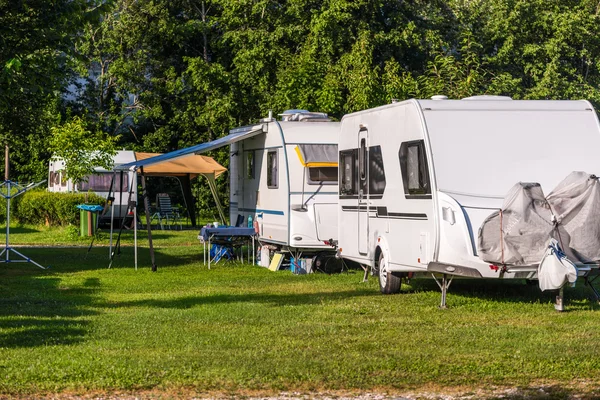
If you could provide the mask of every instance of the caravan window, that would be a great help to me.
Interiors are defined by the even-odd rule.
[[[356,195],[358,191],[357,187],[358,176],[356,173],[356,161],[358,154],[358,149],[351,149],[351,150],[340,151],[340,159],[339,163],[340,167],[340,196],[352,196]]]
[[[277,150],[270,150],[267,154],[267,184],[268,188],[278,188],[278,154]]]
[[[110,190],[110,186],[113,175],[115,176],[115,182],[113,186],[113,191],[119,191],[120,174],[115,175],[112,172],[107,172],[105,173],[99,173],[87,176],[87,182],[83,181],[79,183],[79,190],[82,191],[108,192]],[[123,184],[121,188],[121,192],[127,192],[129,184],[128,183],[128,175],[123,173]]]
[[[50,173],[50,182],[52,186],[56,186],[59,185],[60,181],[60,175],[58,172],[52,171]]]
[[[64,172],[62,170],[60,173],[60,186],[63,187],[67,187],[67,181],[66,174],[62,173]]]
[[[381,145],[369,147],[369,164],[368,168],[369,176],[369,194],[372,198],[378,195],[383,195],[386,185],[385,173]]]
[[[253,150],[247,152],[246,167],[247,165],[247,179],[255,179],[255,151]]]
[[[312,185],[329,184],[335,184],[338,179],[338,167],[309,167],[307,174],[307,183]]]
[[[399,153],[400,164],[405,195],[408,198],[431,198],[431,188],[423,139],[402,143]]]
[[[367,155],[366,146],[366,141],[365,139],[361,139],[359,153],[359,171],[360,179],[364,181],[366,178],[366,165],[365,167]]]

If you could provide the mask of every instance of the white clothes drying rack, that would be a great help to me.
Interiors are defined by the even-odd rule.
[[[0,184],[0,195],[6,199],[6,240],[4,248],[0,254],[0,258],[4,258],[0,262],[10,263],[11,262],[28,262],[33,264],[40,268],[45,269],[47,268],[24,255],[10,246],[10,207],[11,199],[20,195],[31,189],[40,185],[46,181],[42,181],[35,184],[31,184],[24,186],[10,180],[6,180]],[[20,259],[11,259],[10,254],[11,252],[22,258]]]
[[[5,247],[0,254],[0,258],[4,258],[0,262],[10,263],[13,262],[26,262],[31,263],[42,269],[47,269],[47,268],[24,255],[10,246],[10,206],[12,198],[14,198],[36,187],[45,182],[46,181],[42,181],[24,186],[16,182],[9,180],[9,153],[8,146],[5,147],[5,180],[0,185],[0,194],[6,201],[6,236]],[[11,252],[22,258],[20,259],[11,259],[10,256]]]

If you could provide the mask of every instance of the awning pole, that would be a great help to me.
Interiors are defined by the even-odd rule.
[[[135,204],[133,208],[133,213],[134,235],[134,263],[136,272],[138,268],[138,258],[137,235],[137,208],[138,200],[137,191],[135,191]],[[137,186],[137,174],[134,172],[132,182],[130,188],[130,198],[131,196]]]
[[[119,214],[119,218],[121,218],[122,220],[121,225],[123,222],[124,215],[123,217],[122,213],[122,209],[123,209],[122,205],[123,195],[122,197],[123,181],[123,175],[124,173],[121,169],[120,174],[119,189],[120,195]]]
[[[113,232],[114,210],[114,199],[113,199],[110,204],[111,208],[110,231],[109,252],[109,261],[112,257],[113,237]],[[114,171],[111,183],[111,187],[112,189],[116,176],[116,171]],[[109,200],[110,198],[110,192],[109,190]]]
[[[134,261],[135,269],[137,272],[138,264],[138,257],[137,236],[137,199],[136,201],[136,206],[134,209]]]
[[[154,248],[153,245],[151,227],[150,222],[151,218],[149,208],[149,198],[146,187],[146,176],[145,178],[143,167],[141,167],[140,170],[144,204],[146,219],[147,230],[149,243],[149,247],[152,267],[153,272],[157,271],[157,266],[155,260]]]
[[[127,215],[129,215],[129,209],[132,205],[131,197],[132,197],[133,192],[128,186],[128,197],[127,206],[125,212],[125,216],[120,215],[121,224],[117,239],[115,246],[115,251],[111,254],[111,258],[108,269],[110,269],[114,260],[115,253],[120,256],[121,246],[121,241],[122,233],[125,227],[125,223]],[[121,171],[121,178],[120,180],[122,184],[123,178],[123,171]],[[122,187],[121,188],[121,200],[122,202]],[[122,209],[122,204],[120,206]]]
[[[211,190],[214,199],[221,219],[222,224],[226,224],[226,220],[221,203],[220,202],[217,193],[216,185],[215,181],[214,174],[204,174],[208,181],[210,190]]]

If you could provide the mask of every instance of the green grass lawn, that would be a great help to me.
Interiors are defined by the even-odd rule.
[[[599,307],[589,301],[586,288],[566,289],[568,312],[558,313],[553,310],[552,296],[522,282],[455,281],[450,288],[447,310],[438,310],[440,291],[432,280],[414,280],[398,295],[380,296],[375,278],[361,284],[362,271],[337,274],[292,275],[289,271],[271,272],[260,267],[221,262],[208,271],[202,264],[202,249],[195,237],[198,231],[186,231],[191,237],[184,242],[182,232],[166,233],[156,241],[158,272],[151,273],[147,248],[140,249],[140,270],[133,270],[133,248],[126,247],[109,270],[107,247],[95,247],[87,257],[85,248],[27,248],[18,250],[51,268],[43,271],[30,264],[0,264],[0,394],[29,396],[63,392],[78,393],[153,390],[174,395],[181,390],[203,393],[236,393],[277,392],[285,390],[313,391],[398,392],[423,389],[472,391],[482,387],[519,387],[534,394],[540,384],[549,384],[553,398],[562,398],[578,393],[600,395],[595,389],[600,383],[600,328]],[[44,242],[58,233],[42,231],[38,233]],[[182,235],[180,246],[175,246],[172,235]]]
[[[24,225],[16,224],[10,229],[10,240],[11,244],[27,245],[58,246],[88,246],[93,237],[79,236],[79,226],[55,227]],[[152,229],[153,239],[160,246],[187,246],[199,243],[197,238],[200,227],[194,228],[187,226],[184,230],[176,229]],[[108,246],[110,241],[110,229],[99,229],[95,236],[94,246]],[[121,242],[124,245],[133,245],[134,241],[134,231],[130,229],[122,229]],[[145,226],[139,227],[138,234],[138,245],[148,245],[148,235]],[[4,243],[6,229],[3,224],[0,228],[0,243]],[[119,233],[119,229],[114,227],[113,234],[113,242],[115,242]]]

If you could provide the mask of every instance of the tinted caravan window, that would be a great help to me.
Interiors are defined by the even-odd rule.
[[[351,149],[351,150],[340,151],[339,169],[340,167],[340,196],[353,196],[358,194],[358,178],[356,162],[358,155],[358,149]]]
[[[400,164],[405,195],[406,198],[431,198],[431,189],[430,180],[428,172],[427,161],[423,140],[418,140],[402,143],[399,153]]]
[[[369,176],[369,195],[383,195],[385,188],[386,184],[384,166],[382,154],[381,146],[377,145],[378,146],[371,146],[369,149],[369,164],[368,168]]]
[[[308,177],[307,182],[312,185],[323,184],[335,184],[338,179],[338,167],[307,167],[308,173]]]
[[[278,154],[277,150],[270,150],[267,154],[267,184],[268,188],[278,188]]]
[[[254,150],[247,152],[246,164],[247,168],[247,179],[254,179],[255,177],[255,154]]]
[[[87,182],[81,181],[78,186],[80,191],[85,191],[108,192],[110,188],[111,181],[114,175],[112,172],[100,173],[87,176]],[[123,192],[127,192],[129,184],[128,183],[128,175],[123,173],[123,184],[121,190]],[[120,182],[120,175],[116,173],[115,178],[115,182],[113,186],[113,192],[118,192],[119,190],[118,186]]]

